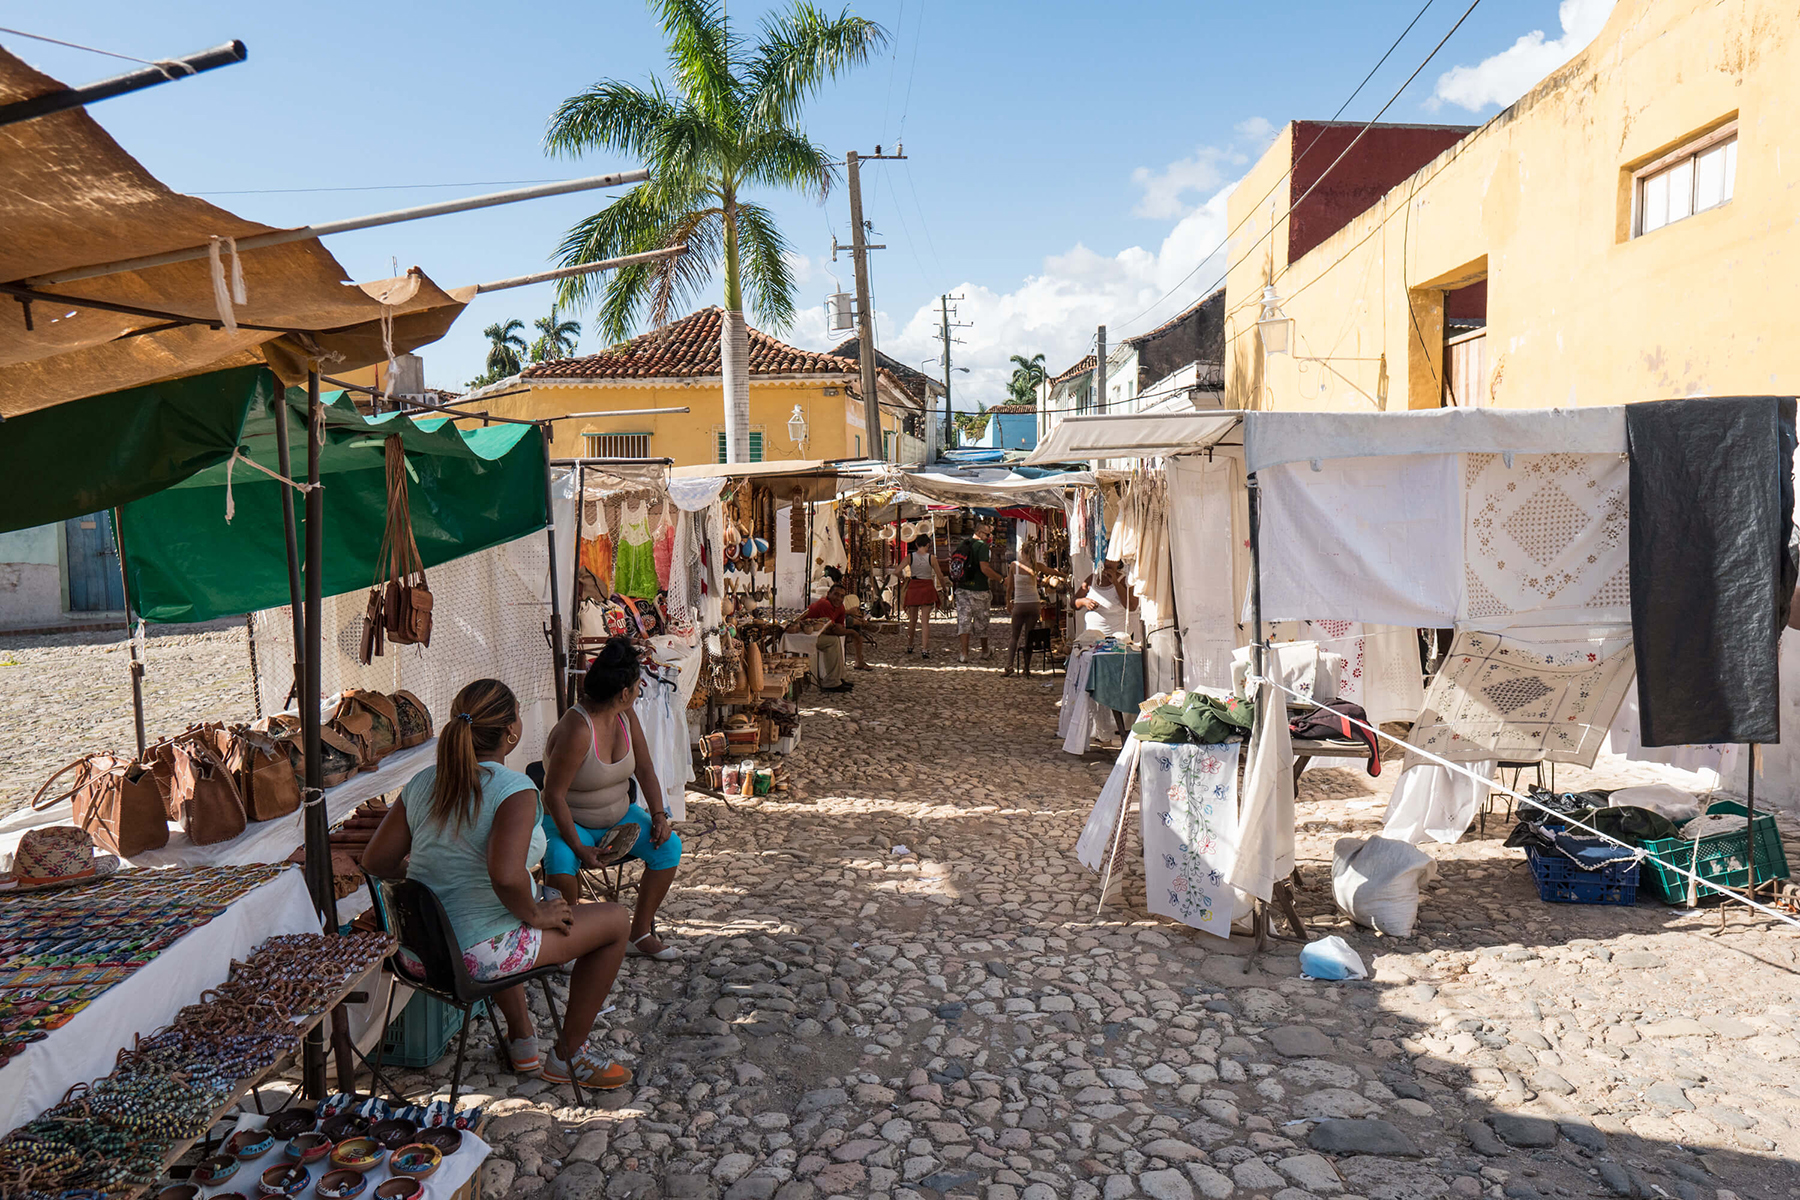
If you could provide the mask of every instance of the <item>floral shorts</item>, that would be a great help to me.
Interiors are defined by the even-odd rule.
[[[464,964],[474,981],[487,981],[522,972],[536,966],[542,940],[542,931],[521,923],[518,927],[462,949]]]
[[[980,590],[957,587],[955,595],[955,603],[958,635],[973,635],[982,638],[987,638],[990,620],[991,604],[991,594],[985,587]]]

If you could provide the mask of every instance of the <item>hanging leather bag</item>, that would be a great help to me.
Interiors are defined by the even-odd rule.
[[[431,635],[433,598],[428,585],[411,524],[405,460],[401,437],[396,434],[387,436],[384,447],[387,485],[387,529],[383,539],[388,552],[387,581],[382,603],[383,628],[388,641],[397,644],[429,644]]]
[[[74,761],[50,776],[34,796],[30,806],[35,810],[46,809],[68,798],[72,803],[74,825],[86,831],[97,844],[125,859],[166,846],[170,835],[162,795],[152,773],[140,762],[104,754],[91,754]],[[68,790],[46,799],[53,783],[72,770],[76,772],[74,784]]]
[[[248,820],[261,822],[289,814],[301,807],[301,783],[294,770],[286,735],[241,724],[218,731],[218,747],[220,754],[238,789]]]

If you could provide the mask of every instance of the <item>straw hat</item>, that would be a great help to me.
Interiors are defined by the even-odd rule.
[[[121,860],[115,855],[95,853],[96,847],[90,835],[84,830],[71,826],[51,826],[27,831],[20,840],[10,872],[0,883],[12,890],[35,891],[71,886],[108,877],[118,870]]]
[[[846,612],[856,612],[860,610],[861,606],[860,598],[854,594],[849,594],[844,597],[843,606]]]

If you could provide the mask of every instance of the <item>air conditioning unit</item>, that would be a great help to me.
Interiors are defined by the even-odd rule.
[[[834,335],[851,332],[855,327],[854,298],[851,293],[843,292],[829,294],[826,300],[826,310],[829,332]]]

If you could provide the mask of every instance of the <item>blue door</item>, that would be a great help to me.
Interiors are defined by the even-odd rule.
[[[65,538],[70,610],[79,612],[124,610],[123,586],[110,512],[102,512],[65,521]]]

